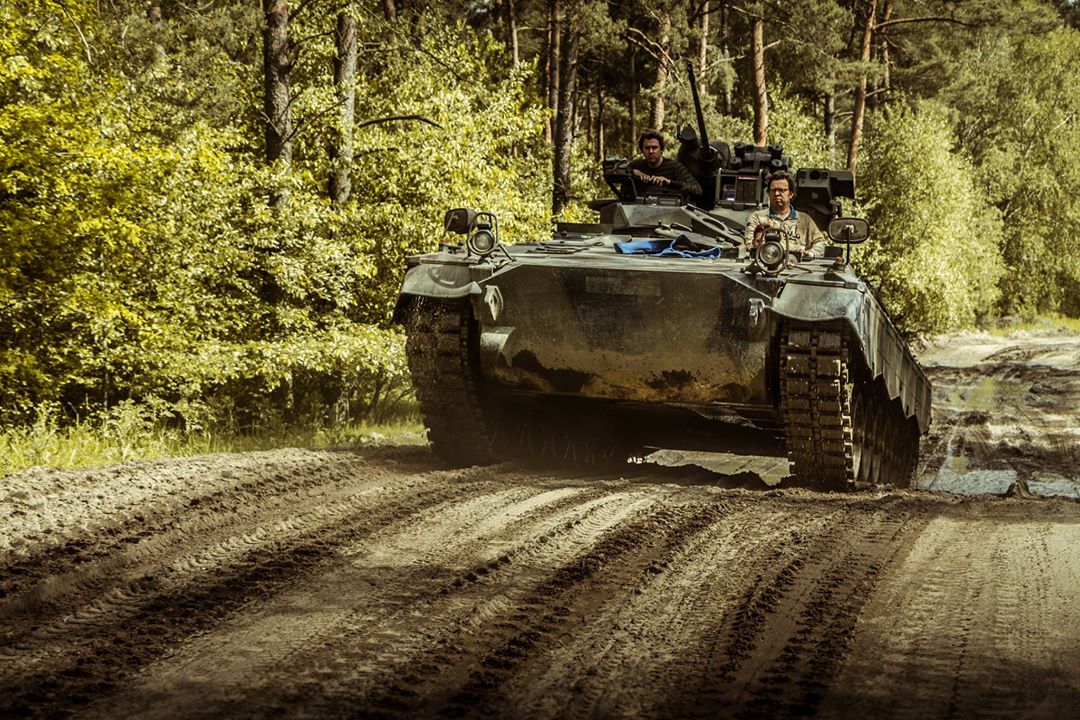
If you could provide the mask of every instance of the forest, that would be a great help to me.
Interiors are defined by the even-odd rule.
[[[847,212],[869,218],[874,235],[852,255],[859,272],[877,285],[897,324],[910,335],[977,327],[1004,317],[1080,316],[1080,262],[1073,239],[1080,223],[1080,10],[1072,0],[554,0],[6,0],[0,4],[0,399],[0,428],[125,413],[188,431],[253,431],[301,423],[330,424],[389,418],[409,400],[402,335],[389,321],[407,256],[436,249],[446,208],[466,206],[497,212],[509,241],[537,239],[558,219],[588,220],[588,200],[605,194],[599,163],[606,156],[634,157],[638,132],[655,127],[670,140],[693,116],[685,64],[696,68],[710,138],[782,145],[799,166],[848,168],[856,173],[858,200]]]

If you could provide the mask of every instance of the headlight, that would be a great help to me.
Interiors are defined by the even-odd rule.
[[[785,256],[785,249],[781,243],[774,241],[766,241],[758,248],[757,255],[757,261],[767,270],[772,270],[777,268],[783,263]]]
[[[469,238],[467,242],[468,248],[471,253],[484,257],[492,253],[497,248],[497,241],[496,237],[492,231],[488,229],[477,229]]]

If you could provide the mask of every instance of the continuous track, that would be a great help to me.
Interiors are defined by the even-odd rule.
[[[605,465],[623,461],[634,450],[617,442],[616,435],[600,431],[604,423],[547,412],[543,402],[517,408],[483,392],[475,324],[467,302],[418,299],[408,318],[407,353],[415,389],[435,453],[455,465],[487,464],[501,460],[524,459]],[[780,352],[780,407],[788,455],[794,473],[802,483],[821,489],[842,491],[884,483],[909,485],[918,454],[919,435],[914,421],[905,418],[898,402],[890,401],[882,383],[868,381],[862,367],[852,359],[847,334],[843,329],[789,324],[784,328]]]
[[[780,408],[784,423],[785,443],[794,474],[804,483],[823,490],[848,490],[881,483],[909,486],[918,457],[919,434],[914,420],[905,417],[899,402],[890,400],[883,383],[867,381],[865,369],[852,358],[847,334],[843,329],[790,323],[784,327],[780,351]]]
[[[466,304],[459,302],[442,302],[420,299],[414,303],[409,314],[406,347],[408,361],[417,397],[434,451],[448,462],[465,465],[492,463],[498,458],[493,450],[492,433],[488,425],[491,409],[484,406],[478,390],[480,380],[478,352],[469,342],[471,318]]]
[[[413,306],[408,320],[407,355],[419,403],[434,451],[446,461],[460,465],[484,464],[502,460],[515,459],[605,467],[622,463],[635,449],[632,444],[623,443],[592,415],[568,416],[564,408],[546,406],[542,401],[518,406],[480,392],[481,379],[475,321],[467,302],[420,299]]]

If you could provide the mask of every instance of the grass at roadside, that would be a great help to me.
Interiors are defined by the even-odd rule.
[[[176,429],[114,419],[101,422],[84,421],[61,427],[50,416],[42,416],[32,425],[0,430],[0,477],[32,467],[67,468],[93,467],[135,460],[198,455],[221,452],[241,452],[289,447],[318,448],[354,446],[397,439],[415,442],[424,437],[419,419],[407,418],[386,423],[295,429],[254,434],[185,433]]]
[[[1076,333],[1080,333],[1080,318],[1075,318],[1057,315],[1050,315],[1031,318],[1003,318],[986,328],[990,335],[1005,336],[1015,332],[1032,332],[1065,330]]]

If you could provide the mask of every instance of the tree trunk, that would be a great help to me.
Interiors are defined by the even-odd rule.
[[[863,75],[855,89],[855,94],[853,108],[852,127],[847,166],[854,176],[857,171],[857,165],[858,151],[861,140],[866,104],[867,78]],[[868,63],[870,59],[873,36],[874,23],[877,7],[877,0],[868,0],[869,4],[862,36],[861,53],[861,60]]]
[[[605,132],[604,97],[602,85],[597,83],[597,108],[596,143],[597,160],[602,162],[605,157]]]
[[[577,60],[580,38],[580,30],[574,29],[569,32],[568,42],[562,62],[564,70],[560,83],[556,119],[553,200],[552,204],[553,214],[559,214],[569,201],[571,188],[570,163],[573,140],[575,97],[577,73]]]
[[[592,98],[591,94],[586,91],[582,93],[582,105],[584,109],[585,119],[585,130],[584,135],[586,143],[592,143],[594,137],[595,125],[595,116],[593,111]],[[595,151],[595,147],[592,149]]]
[[[665,11],[660,14],[660,31],[659,44],[664,54],[658,60],[657,76],[652,95],[649,122],[649,127],[658,131],[662,129],[665,117],[665,95],[670,73],[666,57],[670,49],[671,39],[671,14]]]
[[[291,165],[291,95],[290,74],[292,66],[292,48],[288,33],[289,11],[287,0],[262,0],[266,24],[263,34],[264,44],[264,103],[266,158],[269,164],[279,163],[284,166]],[[280,191],[273,194],[272,203],[275,207],[282,205],[287,198],[287,192]]]
[[[708,44],[709,22],[709,0],[704,0],[702,7],[702,12],[700,26],[699,66],[699,76],[704,83],[708,66]]]
[[[871,109],[876,105],[877,89],[877,80],[873,77],[867,75],[866,84],[866,105],[867,109]],[[873,64],[878,64],[878,59],[877,54],[878,50],[876,43],[872,43],[869,57],[869,61]]]
[[[724,3],[721,7],[720,12],[720,27],[719,31],[720,39],[721,55],[722,59],[726,61],[729,57],[728,48],[728,34],[730,29],[728,4]],[[725,79],[724,86],[724,99],[723,110],[724,114],[728,115],[732,114],[732,84],[729,79]]]
[[[151,24],[156,26],[160,25],[163,19],[161,5],[161,0],[152,0],[146,12],[146,17]],[[163,44],[155,41],[153,45],[154,61],[156,66],[163,66],[168,60],[167,52]]]
[[[550,107],[550,71],[552,40],[549,23],[544,33],[541,50],[538,60],[539,64],[537,76],[540,96],[545,99],[546,106]],[[550,119],[546,119],[544,130],[545,141],[550,144],[552,140],[552,131]]]
[[[636,146],[639,130],[637,122],[638,107],[637,106],[637,99],[639,86],[637,74],[636,55],[633,45],[628,44],[628,55],[629,73],[631,81],[631,90],[628,105],[629,122],[630,132],[629,146],[631,150],[630,154],[633,154],[633,150]]]
[[[384,17],[387,21],[392,22],[396,21],[397,17],[396,0],[382,0],[382,5]]]
[[[762,146],[766,144],[767,140],[768,119],[767,114],[767,95],[765,81],[764,46],[764,20],[758,17],[753,20],[752,33],[753,83],[754,113],[754,145]]]
[[[880,35],[880,51],[879,55],[883,68],[882,88],[884,97],[879,100],[879,104],[887,100],[891,91],[891,78],[889,54],[888,40],[886,34]],[[887,23],[891,18],[893,10],[893,0],[886,0],[882,16],[883,22]]]
[[[832,167],[835,161],[836,138],[835,127],[835,96],[831,93],[825,94],[823,105],[823,128],[829,152],[829,166]]]
[[[547,71],[547,96],[549,109],[555,114],[558,110],[560,91],[560,77],[562,73],[561,50],[561,41],[560,4],[559,0],[548,0],[548,24],[547,28],[548,48],[546,65]],[[549,143],[555,142],[554,137],[553,119],[549,116],[545,126],[545,137]]]
[[[345,203],[351,195],[351,169],[353,158],[353,134],[355,106],[355,73],[357,62],[356,20],[347,13],[338,14],[335,36],[334,78],[338,108],[337,121],[329,148],[330,164],[329,193],[332,204],[339,205]]]
[[[518,33],[514,0],[505,0],[506,4],[506,20],[509,44],[510,46],[513,65],[516,67],[520,64],[520,59],[518,37]]]

